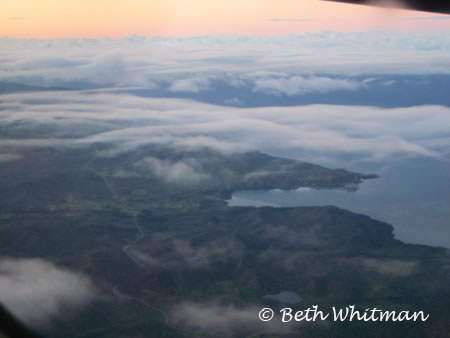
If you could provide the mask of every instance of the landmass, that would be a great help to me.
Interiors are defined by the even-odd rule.
[[[226,201],[234,191],[253,189],[295,189],[301,187],[328,189],[355,189],[361,181],[377,176],[351,172],[343,169],[330,169],[309,163],[279,158],[258,152],[229,153],[208,149],[173,148],[160,146],[145,146],[134,151],[114,153],[106,143],[72,148],[40,148],[16,150],[17,158],[0,163],[0,256],[19,257],[38,257],[85,274],[94,280],[103,296],[79,313],[72,313],[40,331],[47,337],[228,337],[377,337],[401,335],[408,337],[445,337],[450,331],[450,261],[447,249],[405,244],[394,238],[392,225],[334,207],[256,208],[228,207]],[[304,308],[316,303],[323,307],[356,305],[360,308],[371,308],[421,310],[431,314],[427,323],[330,323],[279,327],[276,323],[262,324],[257,317],[257,309],[268,306],[279,310],[284,304],[267,297],[284,291],[295,293],[301,301],[292,308]]]

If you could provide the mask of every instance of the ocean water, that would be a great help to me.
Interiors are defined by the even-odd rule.
[[[356,192],[350,192],[339,190],[318,190],[306,188],[302,188],[295,190],[279,190],[241,191],[234,193],[228,205],[233,207],[244,206],[260,207],[265,206],[279,207],[308,206],[319,206],[332,205],[366,215],[393,225],[395,237],[407,243],[423,244],[450,248],[450,161],[444,159],[422,158],[396,160],[385,164],[383,168],[371,171],[366,168],[365,172],[374,172],[379,174],[381,178],[364,181]]]

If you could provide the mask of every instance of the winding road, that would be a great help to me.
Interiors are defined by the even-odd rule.
[[[122,247],[122,250],[133,262],[141,267],[144,267],[144,264],[137,259],[133,254],[129,252],[130,247],[140,241],[144,237],[144,233],[142,229],[138,223],[136,218],[136,214],[134,215],[133,216],[133,220],[134,224],[138,231],[138,233],[134,241],[131,242]]]
[[[137,220],[137,214],[133,214],[133,222],[134,226],[137,230],[137,234],[135,239],[131,242],[123,246],[122,249],[123,253],[134,263],[143,269],[145,267],[143,263],[138,259],[130,252],[130,248],[144,238],[144,232],[142,228],[139,224]],[[152,310],[159,313],[162,317],[165,324],[172,328],[176,328],[170,324],[169,317],[167,313],[163,310],[149,303],[142,299],[126,294],[120,292],[117,286],[114,286],[112,289],[114,295],[120,298],[123,298],[135,301]],[[118,201],[118,195],[106,177],[106,175],[102,175],[91,170],[96,174],[100,176],[105,184],[112,195],[114,200]]]

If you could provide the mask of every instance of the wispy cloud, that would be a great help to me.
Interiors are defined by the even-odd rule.
[[[286,323],[282,324],[279,317],[269,322],[263,322],[258,319],[258,313],[263,306],[251,305],[240,307],[229,304],[222,304],[212,301],[203,303],[187,302],[177,305],[173,310],[171,316],[175,324],[183,328],[224,337],[247,336],[253,333],[287,333],[294,329],[295,325]]]
[[[154,175],[169,183],[182,184],[196,184],[210,178],[209,175],[202,171],[200,163],[194,159],[187,159],[176,161],[165,160],[152,157],[146,157],[135,164],[136,166],[150,170]]]
[[[2,67],[0,71],[0,82],[10,82],[41,86],[78,88],[107,87],[136,87],[165,89],[171,93],[197,93],[209,90],[215,82],[220,81],[235,88],[255,88],[255,74],[265,74],[267,79],[280,81],[297,76],[305,78],[319,78],[330,73],[338,77],[362,74],[422,74],[426,73],[449,74],[448,60],[441,56],[450,51],[450,39],[448,35],[435,33],[419,34],[368,32],[315,32],[296,35],[270,36],[259,37],[251,36],[211,36],[176,38],[152,37],[132,37],[114,40],[110,39],[84,40],[27,40],[0,38],[0,49],[2,53]],[[275,22],[295,20],[300,23],[302,19],[274,18]]]
[[[258,92],[263,92],[268,94],[277,95],[284,94],[290,96],[311,93],[325,93],[335,91],[353,91],[364,86],[357,81],[348,79],[337,79],[320,76],[302,77],[304,76],[291,76],[293,77],[264,78],[256,79],[253,91]]]
[[[129,151],[146,144],[159,144],[186,149],[209,147],[219,151],[230,152],[249,150],[259,150],[274,154],[289,150],[303,155],[303,159],[312,160],[326,158],[331,161],[343,154],[353,154],[365,159],[386,159],[395,156],[444,156],[450,145],[447,127],[450,123],[450,108],[439,106],[424,106],[389,109],[353,106],[316,105],[294,107],[233,108],[200,103],[188,100],[144,98],[129,95],[95,91],[71,92],[28,93],[5,96],[0,104],[0,125],[7,126],[12,131],[20,127],[21,134],[36,127],[48,126],[48,130],[55,130],[39,137],[29,138],[2,138],[0,144],[2,153],[15,154],[14,150],[23,147],[70,147],[88,145],[95,143],[106,143],[110,145],[109,156],[125,151]],[[187,170],[202,176],[201,165],[188,161],[180,162],[161,159],[147,162],[147,168],[157,174],[165,174],[174,180]],[[81,136],[75,132],[83,126],[90,126]]]
[[[20,156],[16,154],[0,153],[0,163],[2,162],[6,162],[16,160],[20,158]]]
[[[242,255],[242,247],[237,243],[220,240],[201,245],[194,246],[188,240],[176,239],[162,235],[156,235],[140,249],[133,249],[132,254],[143,263],[155,267],[169,267],[177,269],[202,269],[210,267],[211,265],[220,261],[225,261]]]
[[[184,92],[197,93],[201,91],[204,91],[209,89],[211,85],[211,80],[207,77],[192,77],[194,78],[175,79],[169,87],[169,91],[176,92]]]

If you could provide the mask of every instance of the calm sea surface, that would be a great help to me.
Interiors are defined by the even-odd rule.
[[[396,238],[408,243],[416,243],[437,246],[450,247],[450,161],[425,158],[418,158],[394,162],[387,165],[382,170],[366,171],[379,173],[380,178],[363,182],[357,192],[349,192],[338,190],[316,190],[305,188],[301,188],[297,190],[240,191],[235,193],[229,202],[229,206],[253,206],[257,207],[266,206],[318,206],[333,205],[370,216],[373,218],[387,222],[393,225]]]

